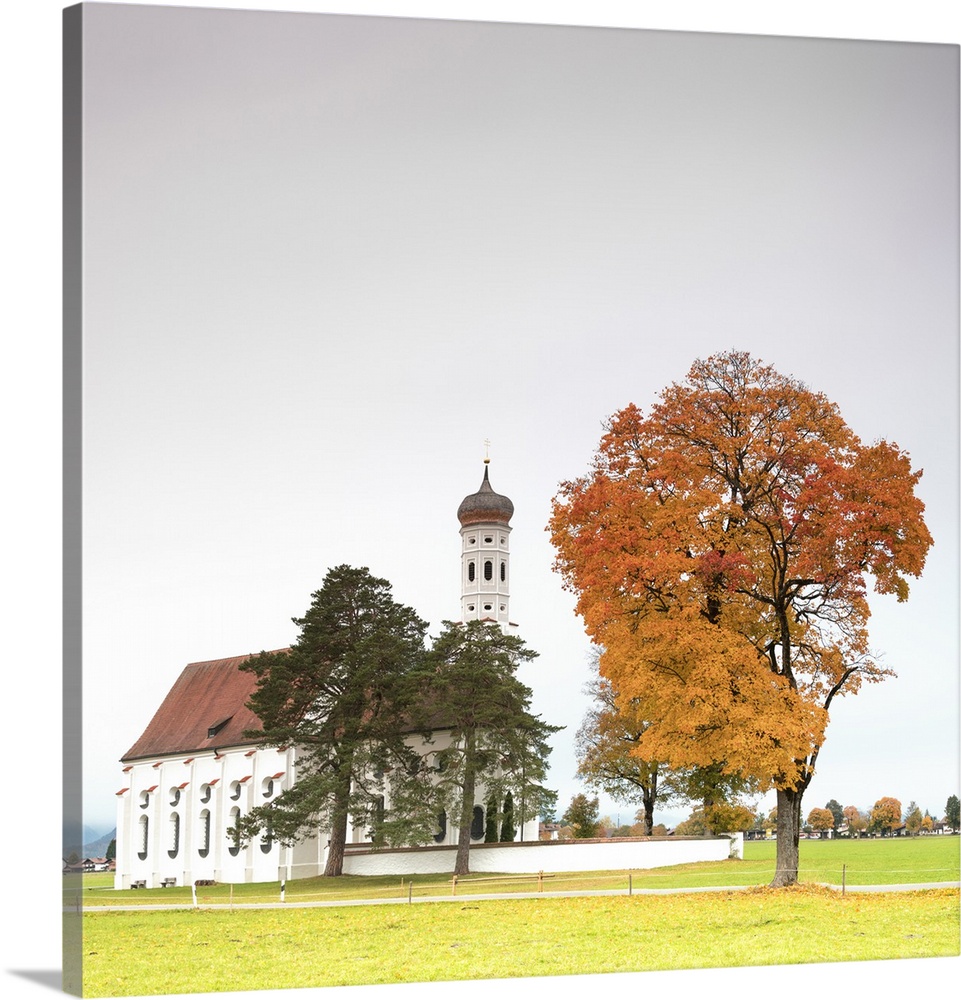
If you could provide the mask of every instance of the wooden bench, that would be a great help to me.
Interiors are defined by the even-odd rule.
[[[146,880],[135,880],[131,882],[131,889],[146,889]]]
[[[164,878],[161,882],[161,887],[164,888],[174,886],[176,886],[177,882],[176,878]]]

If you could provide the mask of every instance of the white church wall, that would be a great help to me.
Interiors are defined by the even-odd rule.
[[[507,844],[480,844],[471,846],[470,867],[472,872],[527,874],[542,872],[575,872],[649,869],[696,862],[717,861],[743,856],[743,833],[715,838],[662,838],[646,840],[542,841]],[[437,847],[385,850],[361,850],[349,847],[345,856],[344,873],[354,875],[389,875],[444,874],[453,872],[457,848]]]
[[[158,808],[156,792],[160,790],[160,779],[151,763],[145,762],[124,768],[124,779],[126,788],[118,797],[117,870],[115,876],[115,888],[127,888],[140,880],[152,886],[158,851]]]
[[[222,752],[171,756],[158,761],[138,762],[125,771],[127,790],[118,796],[116,888],[127,888],[140,881],[153,888],[170,879],[180,886],[203,878],[221,882],[270,881],[277,879],[282,869],[281,847],[275,842],[267,845],[262,837],[242,848],[234,848],[228,833],[238,810],[240,815],[278,795],[286,785],[289,768],[288,753],[276,749],[244,747]],[[147,825],[145,851],[143,824]]]
[[[125,769],[126,791],[117,798],[117,865],[114,888],[129,888],[138,881],[157,888],[169,879],[173,885],[187,885],[201,879],[227,883],[255,882],[322,875],[326,859],[327,832],[286,849],[275,842],[267,844],[263,835],[238,848],[227,832],[239,816],[277,796],[295,780],[296,756],[294,750],[243,747],[139,762]],[[348,846],[365,847],[368,843],[366,824],[359,822],[349,829]],[[450,734],[440,730],[425,750],[431,755],[449,746]],[[458,828],[448,817],[441,846],[456,847]],[[516,834],[520,840],[534,841],[539,821],[534,817]],[[479,784],[475,800],[486,824],[486,788]],[[483,832],[472,840],[473,849],[483,845]],[[146,853],[142,823],[147,822]],[[418,739],[411,743],[425,749]]]

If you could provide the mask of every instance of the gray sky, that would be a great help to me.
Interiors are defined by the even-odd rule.
[[[94,4],[89,8],[86,91],[85,790],[89,820],[111,825],[121,755],[136,738],[186,662],[285,645],[328,568],[341,562],[368,566],[434,625],[459,613],[458,501],[480,484],[484,438],[492,440],[491,482],[514,500],[512,615],[540,658],[523,672],[539,713],[568,729],[556,738],[551,777],[562,809],[578,789],[571,740],[584,711],[586,640],[552,566],[544,528],[558,481],[584,472],[606,416],[631,401],[645,406],[698,357],[736,346],[828,393],[863,439],[894,438],[926,472],[921,487],[936,545],[908,606],[878,600],[872,635],[900,678],[838,707],[807,808],[836,799],[865,808],[886,794],[939,814],[957,786],[956,633],[957,204],[956,52],[952,47]],[[636,807],[610,805],[627,820]]]
[[[480,483],[485,438],[491,439],[491,482],[514,500],[512,615],[540,657],[523,672],[539,713],[568,729],[556,740],[552,776],[562,808],[578,790],[569,743],[583,715],[587,641],[555,574],[544,526],[558,481],[585,472],[605,417],[629,402],[645,406],[698,357],[732,347],[748,350],[832,397],[858,435],[897,441],[926,472],[920,487],[936,544],[908,605],[877,600],[871,636],[900,676],[838,705],[804,810],[832,798],[864,808],[888,794],[937,814],[958,790],[957,46],[948,46],[184,10],[93,5],[87,81],[85,747],[87,822],[112,827],[118,764],[186,662],[285,645],[328,567],[344,561],[369,566],[436,627],[459,612],[457,503]],[[717,21],[621,20],[602,4],[552,6],[548,14],[517,4],[460,11],[461,15],[828,34],[838,30]],[[425,7],[341,3],[338,10],[437,15]],[[28,370],[56,363],[40,351]]]

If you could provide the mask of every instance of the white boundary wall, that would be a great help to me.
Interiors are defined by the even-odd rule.
[[[714,838],[646,838],[529,842],[509,844],[477,844],[470,847],[470,872],[522,873],[644,869],[706,861],[722,861],[732,857],[743,858],[743,834],[738,833]],[[457,848],[445,847],[385,849],[360,849],[348,845],[344,860],[344,873],[352,875],[437,874],[453,872]]]

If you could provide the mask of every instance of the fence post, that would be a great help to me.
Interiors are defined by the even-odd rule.
[[[538,874],[538,891],[541,892],[543,891],[543,874],[544,876],[543,870],[540,870]]]
[[[629,873],[629,896],[632,896],[632,873]]]
[[[410,904],[412,901],[412,879],[408,884],[408,903]]]
[[[842,896],[846,895],[846,864],[842,864]]]
[[[457,876],[455,873],[452,877],[452,895],[453,897],[456,893]]]

